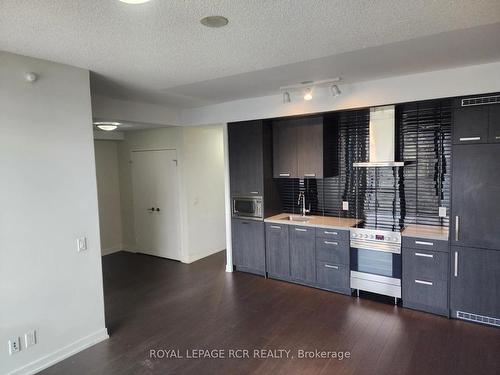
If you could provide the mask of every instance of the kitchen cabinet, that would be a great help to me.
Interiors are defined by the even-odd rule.
[[[249,121],[228,124],[229,161],[231,193],[235,195],[263,195],[263,186],[264,180],[263,173],[263,125],[262,121]]]
[[[265,230],[263,221],[238,219],[232,219],[232,240],[233,262],[237,270],[249,272],[264,275],[265,273]]]
[[[331,177],[338,174],[338,123],[335,117],[312,116],[308,117],[277,120],[273,122],[273,178],[318,178]]]
[[[453,246],[451,249],[451,261],[450,306],[452,317],[457,317],[457,312],[479,315],[481,318],[466,316],[466,318],[481,322],[486,322],[484,317],[492,318],[488,323],[495,323],[500,325],[500,251],[491,250],[477,249],[470,247],[459,247]]]
[[[448,276],[449,268],[448,264],[449,253],[447,250],[442,252],[409,248],[403,247],[402,252],[403,256],[402,261],[403,270],[402,275],[402,292],[403,306],[423,311],[444,315],[448,316]]]
[[[489,109],[489,142],[492,143],[500,143],[500,105],[492,105]]]
[[[497,227],[500,220],[500,144],[495,144],[453,146],[452,193],[451,238],[451,245],[500,250],[500,232]]]
[[[296,178],[298,174],[297,165],[297,126],[295,122],[285,121],[276,121],[273,125],[273,174],[274,178],[286,177],[287,178]]]
[[[319,287],[333,291],[350,295],[349,280],[349,267],[346,265],[317,260],[317,283]]]
[[[453,144],[459,144],[482,143],[500,143],[500,104],[491,104],[487,105],[482,105],[456,108],[454,112],[453,131]]]
[[[288,225],[266,223],[266,269],[269,277],[277,278],[287,280],[290,278],[290,260],[289,237],[289,230]]]
[[[289,236],[290,240],[290,262],[291,278],[292,280],[307,284],[314,284],[316,280],[316,269],[315,246],[315,232],[314,228],[298,226],[291,227]]]
[[[463,107],[455,109],[454,113],[453,130],[453,144],[486,143],[488,138],[488,130],[489,108],[486,106],[472,106],[468,107]]]

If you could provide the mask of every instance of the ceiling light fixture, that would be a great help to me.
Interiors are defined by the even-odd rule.
[[[312,98],[312,92],[311,88],[307,88],[304,95],[304,100],[308,101],[312,100],[313,96]]]
[[[112,131],[116,129],[117,129],[118,126],[123,125],[119,122],[105,121],[103,122],[94,122],[94,125],[101,130],[106,131]]]
[[[214,28],[218,28],[226,26],[229,22],[229,20],[225,17],[216,15],[214,16],[209,16],[205,17],[200,20],[201,24],[207,27]]]
[[[284,86],[280,87],[283,97],[283,103],[289,103],[291,100],[291,92],[299,92],[303,94],[303,99],[307,101],[312,100],[313,96],[313,92],[315,88],[322,87],[329,87],[331,92],[332,96],[335,97],[341,94],[341,91],[337,84],[337,83],[341,81],[341,77],[336,77],[336,78],[324,80],[316,81],[304,81],[294,85]]]
[[[124,3],[135,5],[141,4],[151,1],[149,0],[118,0]]]

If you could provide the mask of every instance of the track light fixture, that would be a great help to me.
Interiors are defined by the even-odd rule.
[[[298,84],[287,86],[280,87],[280,91],[282,92],[283,99],[283,103],[291,103],[291,93],[296,92],[300,92],[303,96],[303,100],[309,101],[313,99],[313,92],[315,88],[320,87],[329,87],[332,96],[335,97],[340,95],[341,91],[337,84],[342,78],[338,77],[337,78],[325,80],[317,81],[305,81]]]
[[[290,95],[288,91],[283,91],[283,103],[290,103],[291,101]]]

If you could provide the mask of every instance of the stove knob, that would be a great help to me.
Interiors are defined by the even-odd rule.
[[[368,239],[370,237],[367,233],[366,235],[365,233],[364,238]]]
[[[386,237],[387,242],[388,241],[392,241],[393,240],[392,237]]]

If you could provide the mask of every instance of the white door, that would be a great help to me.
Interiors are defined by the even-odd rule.
[[[180,260],[181,255],[179,235],[180,221],[178,193],[177,159],[176,150],[154,150],[150,151],[132,151],[132,173],[135,231],[135,237],[139,252],[171,259]]]

